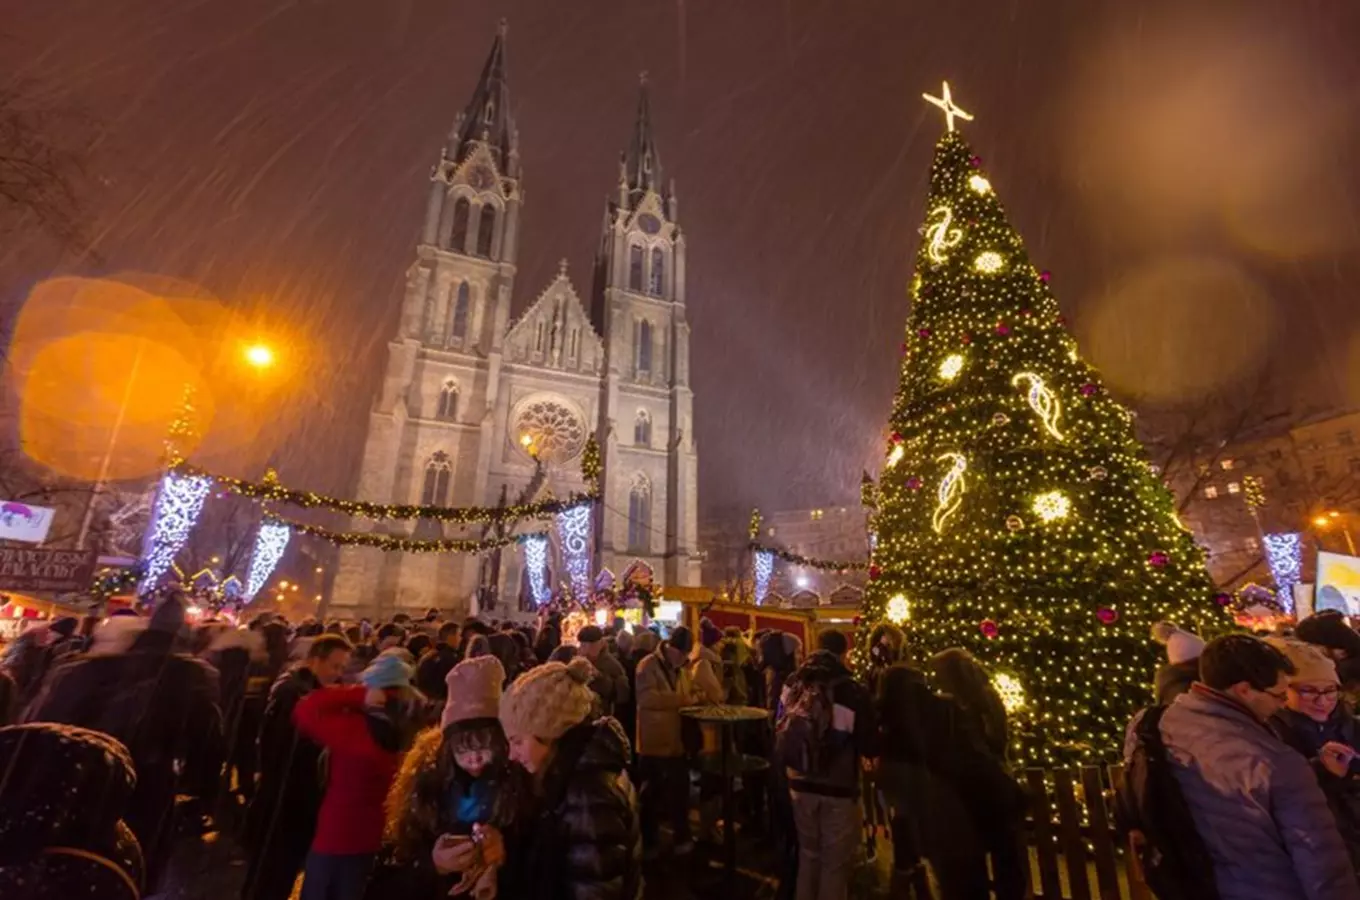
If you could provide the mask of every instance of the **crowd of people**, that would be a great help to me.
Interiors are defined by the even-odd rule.
[[[640,900],[647,875],[736,829],[766,845],[782,896],[802,900],[845,900],[882,823],[891,837],[893,897],[934,885],[942,898],[1017,900],[1031,893],[1022,836],[1029,799],[1011,772],[1007,714],[983,666],[956,648],[909,666],[902,633],[886,622],[871,633],[868,672],[852,673],[846,634],[824,630],[810,652],[790,633],[717,628],[705,618],[696,631],[588,625],[564,644],[559,617],[545,616],[535,626],[399,616],[386,623],[290,623],[266,614],[242,626],[211,620],[190,626],[182,600],[171,594],[148,615],[115,615],[101,622],[62,620],[26,632],[0,656],[0,737],[0,896],[130,898],[154,894],[173,871],[177,848],[225,831],[238,841],[245,862],[241,900],[373,900],[440,897]],[[1360,692],[1360,637],[1339,614],[1323,613],[1305,620],[1288,636],[1227,635],[1208,642],[1166,623],[1153,630],[1167,648],[1167,664],[1155,674],[1156,702],[1130,723],[1120,815],[1135,837],[1147,879],[1162,897],[1360,900],[1360,764],[1350,698]],[[743,776],[736,822],[722,819],[721,784],[692,764],[714,744],[681,710],[721,702],[764,708],[769,716],[740,736],[740,750],[768,762]]]

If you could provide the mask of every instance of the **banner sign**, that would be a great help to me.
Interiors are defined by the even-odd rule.
[[[0,590],[11,590],[25,592],[48,592],[63,593],[84,591],[89,588],[96,564],[97,551],[93,549],[85,550],[64,550],[0,547]]]
[[[12,540],[33,543],[40,543],[46,540],[55,513],[53,509],[28,505],[14,501],[0,501],[0,539]]]

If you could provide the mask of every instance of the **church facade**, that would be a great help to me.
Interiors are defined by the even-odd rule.
[[[620,160],[619,180],[606,207],[592,278],[584,299],[563,265],[517,317],[512,315],[524,191],[517,130],[510,108],[502,26],[467,109],[457,119],[434,172],[421,239],[407,275],[398,333],[390,343],[386,369],[369,421],[356,496],[368,501],[463,507],[521,503],[585,490],[580,455],[593,434],[601,447],[603,496],[594,511],[593,564],[619,573],[636,559],[648,564],[662,584],[697,585],[697,450],[694,438],[686,296],[685,244],[672,185],[663,183],[644,79],[630,144]],[[330,609],[337,615],[380,615],[431,608],[507,615],[530,608],[522,550],[515,545],[487,554],[403,553],[348,546],[341,553]],[[487,537],[486,526],[460,526],[422,519],[414,523],[355,521],[352,526],[422,539]],[[564,580],[559,538],[553,522],[520,522],[516,531],[550,530],[549,584]]]

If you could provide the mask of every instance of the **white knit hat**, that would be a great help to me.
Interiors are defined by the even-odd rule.
[[[1169,622],[1158,622],[1152,626],[1152,638],[1166,645],[1168,661],[1174,665],[1189,662],[1199,658],[1205,646],[1205,642],[1195,634],[1181,629]]]

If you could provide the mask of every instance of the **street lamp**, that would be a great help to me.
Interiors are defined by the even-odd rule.
[[[275,361],[275,353],[271,347],[262,343],[255,343],[245,347],[244,356],[246,363],[257,369],[263,369],[271,367]]]
[[[1335,523],[1339,526],[1345,538],[1350,556],[1356,556],[1356,546],[1350,530],[1339,511],[1330,510],[1313,518],[1312,522],[1319,530],[1326,529]]]

